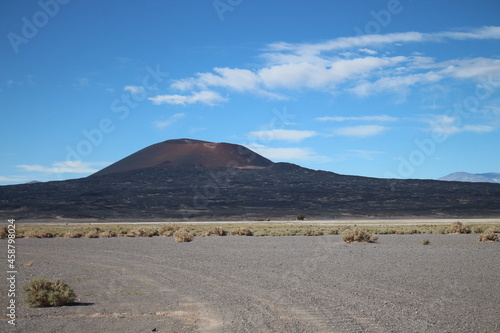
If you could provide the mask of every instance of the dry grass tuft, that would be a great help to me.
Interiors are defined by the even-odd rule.
[[[86,233],[85,236],[87,238],[99,238],[100,230],[99,228],[95,228],[91,230]]]
[[[177,224],[169,223],[171,224],[166,224],[161,227],[158,232],[160,236],[164,236],[168,237],[173,236],[174,233],[180,229],[180,228]]]
[[[8,234],[8,227],[9,226],[5,225],[0,228],[0,239],[2,239],[7,238]]]
[[[244,227],[240,227],[239,229],[235,229],[230,232],[231,235],[244,236],[253,236],[253,235],[252,231],[248,228]]]
[[[39,230],[28,230],[24,232],[23,237],[26,238],[51,238],[55,236],[51,233]]]
[[[217,227],[213,227],[215,228],[204,233],[204,236],[209,236],[214,235],[221,236],[225,236],[228,234],[227,231],[222,228],[223,227],[215,226]]]
[[[456,234],[467,234],[471,232],[471,228],[465,224],[462,223],[457,221],[457,222],[452,223],[450,227],[448,228],[447,233]]]
[[[104,238],[117,237],[117,233],[114,231],[110,230],[106,230],[101,232],[100,232],[98,236],[100,238]]]
[[[481,234],[480,233],[479,240],[480,242],[493,241],[498,241],[498,236],[495,232],[499,232],[498,228],[492,227],[490,227]]]
[[[82,233],[74,231],[67,231],[64,235],[63,237],[66,238],[81,238],[83,236]]]
[[[347,229],[342,232],[343,238],[342,238],[344,242],[349,243],[361,243],[359,242],[368,243],[373,243],[377,241],[378,237],[360,229],[355,228],[353,229]]]
[[[23,267],[30,267],[36,262],[32,261],[27,262],[29,263],[23,264]]]
[[[176,242],[190,242],[192,241],[194,237],[192,233],[183,228],[180,228],[172,234]]]

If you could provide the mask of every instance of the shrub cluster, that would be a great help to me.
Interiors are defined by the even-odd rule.
[[[500,232],[497,228],[493,227],[491,227],[487,229],[479,236],[479,240],[480,242],[491,241],[498,241],[498,235],[495,233]]]
[[[448,228],[447,233],[460,234],[467,234],[471,232],[471,228],[465,224],[462,223],[457,221],[457,222],[452,223],[450,227]]]
[[[179,229],[173,233],[173,236],[176,242],[190,242],[192,241],[194,237],[192,233],[183,228],[181,228]]]
[[[71,287],[61,280],[50,280],[42,278],[34,278],[26,285],[23,288],[26,293],[24,300],[31,307],[45,307],[60,306],[72,303],[76,300],[76,295]]]
[[[353,229],[347,229],[342,232],[343,237],[343,241],[347,243],[360,242],[375,243],[378,239],[378,237],[365,231],[360,229],[355,228]]]

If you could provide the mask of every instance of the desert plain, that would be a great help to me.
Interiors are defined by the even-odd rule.
[[[375,243],[343,243],[341,235],[264,237],[226,236],[195,237],[190,243],[176,243],[172,237],[50,238],[17,238],[18,290],[31,279],[38,277],[63,280],[73,287],[77,295],[77,302],[67,306],[47,308],[29,308],[22,300],[22,291],[18,296],[17,323],[15,327],[7,324],[7,317],[2,314],[2,331],[9,332],[496,332],[500,331],[500,296],[499,290],[500,262],[500,242],[478,242],[478,234],[381,234]],[[397,220],[385,221],[350,221],[364,227],[376,224],[380,227],[386,223],[394,226],[412,223]],[[334,221],[317,223],[301,221],[308,228],[320,228]],[[478,222],[498,225],[498,219],[468,220],[471,226]],[[6,240],[0,240],[0,245],[5,248]],[[431,244],[422,245],[426,239]],[[451,222],[445,219],[443,226]]]

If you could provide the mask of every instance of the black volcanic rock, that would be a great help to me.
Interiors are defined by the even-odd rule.
[[[273,162],[254,152],[243,146],[226,143],[216,143],[204,141],[188,139],[176,139],[162,142],[145,148],[99,171],[94,175],[103,175],[155,167],[186,166],[213,167],[254,168],[262,168],[270,166]]]
[[[199,153],[204,152],[205,142],[190,142],[198,146],[193,157],[182,150],[175,161],[166,166],[164,157],[156,159],[148,148],[170,152],[187,143],[167,141],[158,146],[154,145],[136,153],[93,175],[86,178],[63,181],[4,186],[0,186],[0,217],[5,220],[10,218],[40,220],[74,218],[83,219],[132,220],[227,220],[232,219],[253,220],[273,218],[280,219],[291,219],[300,214],[305,214],[308,218],[329,219],[336,217],[458,217],[500,217],[500,184],[451,182],[428,180],[392,180],[342,175],[330,172],[312,170],[288,163],[274,163],[251,153],[240,155],[234,151],[236,145],[219,144],[212,150],[217,158]],[[210,166],[210,163],[223,164],[232,160],[238,161],[236,167]],[[204,167],[199,167],[200,161],[205,161]]]

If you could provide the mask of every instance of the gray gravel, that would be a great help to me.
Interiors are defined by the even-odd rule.
[[[33,277],[61,278],[73,286],[78,296],[78,304],[56,308],[31,309],[23,305],[22,295],[18,296],[17,325],[12,329],[3,316],[1,332],[327,332],[500,332],[500,242],[479,243],[476,235],[382,235],[376,244],[344,244],[339,236],[302,237],[198,237],[191,243],[175,243],[172,238],[48,239],[17,239],[18,289]],[[8,304],[4,293],[2,299],[2,310]],[[430,239],[431,245],[422,245],[422,239]],[[30,261],[35,261],[29,268],[21,265]],[[0,247],[6,249],[6,241],[1,240]],[[2,289],[8,286],[3,280]]]

